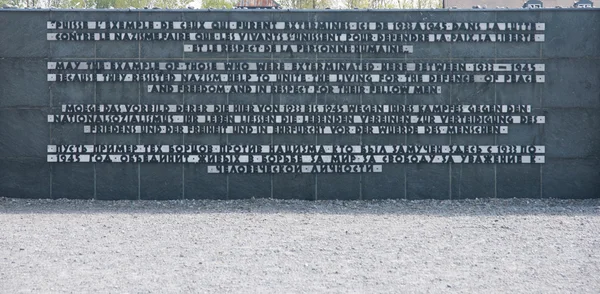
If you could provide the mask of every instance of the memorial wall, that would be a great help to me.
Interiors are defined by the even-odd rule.
[[[0,16],[0,197],[112,199],[241,199],[245,198],[322,199],[444,199],[525,197],[530,198],[592,198],[600,196],[600,9],[350,11],[184,10],[3,10]]]

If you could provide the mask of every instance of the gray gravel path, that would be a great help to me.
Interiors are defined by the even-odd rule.
[[[49,200],[19,200],[0,198],[0,293],[36,292],[169,293],[181,292],[298,293],[330,292],[337,293],[459,292],[522,293],[600,293],[600,200],[494,200],[444,201],[316,202],[261,200],[231,201],[122,201],[116,202]]]

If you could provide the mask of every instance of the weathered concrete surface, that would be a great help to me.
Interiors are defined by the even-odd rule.
[[[30,198],[141,199],[228,199],[262,197],[308,199],[375,199],[379,198],[420,199],[427,198],[456,199],[482,197],[577,198],[594,198],[600,195],[600,66],[600,9],[541,9],[539,10],[365,11],[126,11],[0,10],[0,61],[0,196]],[[474,45],[467,43],[418,43],[408,60],[428,59],[437,62],[490,60],[509,63],[532,62],[545,64],[545,83],[505,85],[483,84],[444,84],[443,94],[416,96],[325,95],[305,94],[218,94],[209,96],[191,93],[154,95],[145,91],[147,83],[54,83],[46,81],[47,61],[191,58],[199,56],[181,52],[182,42],[55,42],[46,40],[46,24],[47,20],[208,21],[228,20],[243,21],[319,21],[486,22],[528,22],[545,23],[545,41],[525,43],[485,43]],[[83,134],[80,125],[48,124],[46,116],[60,112],[60,106],[68,103],[171,104],[443,104],[532,104],[534,114],[546,116],[546,124],[511,126],[510,134],[477,136],[461,135],[408,135],[392,136],[354,135],[125,135]],[[174,164],[118,164],[48,163],[46,159],[47,144],[84,144],[402,144],[526,144],[545,145],[545,164],[433,164],[385,165],[383,173],[363,174],[246,174],[241,175],[207,174],[206,165]],[[214,53],[206,59],[265,60],[336,60],[336,54],[300,54],[278,57],[239,53]],[[393,57],[363,54],[361,60],[398,60]]]

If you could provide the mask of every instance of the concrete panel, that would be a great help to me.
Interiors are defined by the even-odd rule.
[[[600,190],[600,162],[597,158],[592,160],[576,159],[560,159],[554,160],[545,165],[542,170],[543,184],[542,195],[545,199],[547,197],[558,198],[563,198],[567,199],[572,198],[576,199],[597,198]]]
[[[541,167],[537,165],[516,165],[498,164],[496,174],[496,194],[498,198],[541,198],[541,187],[542,183],[541,178]]]
[[[2,87],[0,90],[2,97],[0,100],[0,107],[46,107],[50,106],[51,99],[48,94],[48,85],[45,75],[40,73],[44,72],[46,68],[46,64],[43,59],[15,58],[3,58],[0,54],[0,80],[2,80]],[[31,85],[38,85],[32,88]]]
[[[458,199],[491,198],[495,197],[495,167],[492,165],[479,165],[457,164],[451,164],[451,199]]]
[[[543,103],[544,107],[549,108],[575,107],[594,108],[600,107],[600,71],[597,70],[600,66],[600,60],[596,59],[588,59],[571,58],[567,59],[550,59],[546,63],[548,81],[543,90],[545,93]]]
[[[179,164],[170,164],[166,166],[159,164],[148,164],[140,166],[140,199],[149,200],[172,200],[183,199],[183,167]]]
[[[438,166],[432,165],[420,165],[412,164],[406,166],[406,199],[414,200],[417,199],[431,199],[450,200],[450,182],[449,165],[442,165]]]
[[[53,165],[51,170],[52,182],[52,198],[57,199],[65,198],[68,199],[94,199],[95,181],[95,169],[93,165],[82,163],[71,163],[67,164],[61,164]]]
[[[139,172],[139,166],[136,164],[124,165],[126,164],[120,164],[113,166],[109,163],[96,163],[96,199],[101,200],[117,200],[121,199],[128,200],[133,200],[140,199]]]
[[[597,9],[588,10],[583,9],[566,13],[561,13],[557,11],[553,13],[543,13],[541,18],[542,22],[546,23],[547,41],[543,46],[544,57],[549,58],[582,58],[597,57],[600,44],[600,39],[592,36],[598,36],[598,26],[600,23],[600,16]]]
[[[22,157],[42,159],[46,157],[46,147],[50,141],[50,128],[47,122],[47,116],[50,112],[46,109],[26,109],[2,108],[0,111],[0,146],[0,158],[9,158]]]
[[[0,180],[2,184],[0,187],[0,194],[2,197],[15,198],[51,198],[50,179],[50,164],[46,163],[43,159],[10,159],[0,158]]]
[[[600,118],[596,109],[591,109],[575,108],[573,109],[548,109],[547,115],[550,119],[544,128],[546,143],[547,156],[553,158],[598,158],[598,151],[600,147],[600,139],[597,134],[600,126]]]
[[[49,45],[46,41],[45,32],[46,22],[49,12],[47,11],[28,11],[18,10],[16,11],[2,11],[2,17],[0,17],[0,33],[3,37],[2,47],[0,45],[0,57],[5,58],[44,58],[49,56]]]

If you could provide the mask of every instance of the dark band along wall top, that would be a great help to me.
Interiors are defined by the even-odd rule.
[[[8,42],[0,43],[0,197],[127,199],[227,199],[261,197],[304,199],[421,199],[426,198],[449,199],[496,197],[546,197],[579,198],[600,196],[600,31],[600,9],[547,9],[539,10],[442,11],[40,11],[0,10],[0,32]]]

